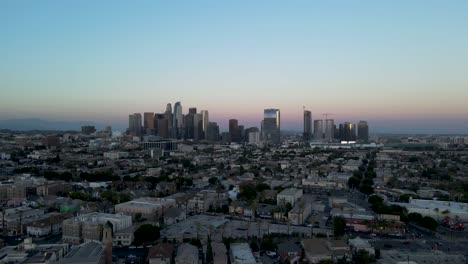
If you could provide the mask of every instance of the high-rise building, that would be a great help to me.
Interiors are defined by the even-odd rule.
[[[256,127],[252,127],[245,129],[245,141],[249,143],[250,144],[256,144],[260,143],[260,132],[258,128]]]
[[[332,142],[334,139],[334,135],[335,129],[334,120],[332,119],[326,119],[325,122],[325,138],[328,142]]]
[[[168,103],[166,107],[165,116],[167,117],[165,117],[168,121],[168,128],[169,134],[171,133],[172,129],[173,118],[172,111],[172,107],[170,103]]]
[[[320,120],[314,120],[314,138],[315,140],[319,140],[323,139],[323,120],[319,119]]]
[[[203,110],[201,111],[202,119],[202,138],[207,139],[208,139],[207,133],[209,122],[209,115],[208,110]]]
[[[238,124],[238,120],[236,119],[230,119],[229,121],[229,125],[230,141],[233,142],[240,142],[241,140],[240,130]]]
[[[280,144],[280,110],[278,109],[265,109],[264,111],[264,115],[262,131],[262,138],[265,142],[277,145]]]
[[[154,129],[154,112],[145,112],[144,115],[144,128],[145,130],[150,129]]]
[[[197,112],[197,108],[196,107],[192,107],[190,108],[189,109],[189,114],[196,114]]]
[[[169,136],[169,121],[168,121],[166,113],[162,114],[155,114],[154,118],[155,130],[154,128],[155,133],[153,133],[163,138],[168,138]]]
[[[193,122],[194,132],[193,139],[196,141],[203,139],[202,137],[203,133],[202,122],[202,115],[200,114],[193,114]]]
[[[184,126],[183,128],[184,134],[184,139],[193,139],[194,137],[194,114],[188,114],[183,117],[184,122]]]
[[[304,141],[308,141],[311,139],[312,129],[312,115],[311,111],[305,110],[304,109],[303,119],[304,117],[304,122],[303,139]]]
[[[357,131],[358,129],[358,140],[364,142],[368,142],[369,138],[369,131],[368,122],[366,121],[359,121]]]
[[[210,122],[208,123],[207,132],[207,137],[206,139],[210,141],[219,141],[219,127],[216,122]]]
[[[340,134],[340,141],[343,142],[355,142],[356,140],[356,128],[355,124],[347,122],[346,122],[342,124],[341,123],[339,128]]]
[[[135,113],[131,115],[129,115],[129,134],[135,136],[141,136],[142,134],[142,117],[140,113]]]
[[[180,102],[176,102],[174,106],[173,121],[172,125],[173,129],[173,131],[172,133],[174,138],[178,138],[178,139],[182,138],[183,134],[182,135],[183,129],[183,121],[182,106]]]

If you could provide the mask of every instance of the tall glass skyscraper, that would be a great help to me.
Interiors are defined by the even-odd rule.
[[[173,130],[173,137],[178,138],[178,139],[182,138],[183,126],[183,121],[182,106],[180,102],[176,102],[174,106],[173,123],[172,122]]]
[[[280,110],[278,109],[265,109],[264,112],[264,116],[262,130],[262,135],[263,141],[273,144],[277,145],[280,144]]]

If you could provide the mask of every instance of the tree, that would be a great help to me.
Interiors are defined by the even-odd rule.
[[[360,185],[361,179],[358,177],[357,177],[354,176],[349,178],[348,183],[349,188],[356,188]]]
[[[206,252],[206,263],[210,264],[213,263],[213,252],[212,250],[211,239],[209,235],[208,238]]]
[[[369,255],[369,253],[365,250],[362,249],[358,251],[354,257],[354,259],[355,263],[359,263],[366,264],[375,263],[375,259],[374,257]]]
[[[379,204],[383,203],[383,198],[379,197],[381,196],[375,195],[371,195],[368,200],[369,203],[373,205],[375,204]]]
[[[269,190],[270,188],[271,187],[267,184],[263,183],[260,183],[256,185],[256,190],[257,192],[261,192],[265,190]]]
[[[438,225],[438,222],[433,218],[428,216],[424,216],[426,217],[423,217],[420,223],[420,225],[428,229],[433,230],[433,231],[437,229]]]
[[[209,178],[208,182],[213,185],[215,185],[218,181],[217,177],[212,177],[210,178]]]
[[[160,238],[160,231],[158,226],[153,225],[149,224],[144,224],[139,227],[134,233],[134,244],[139,246],[146,243],[150,243]]]
[[[254,187],[250,185],[242,185],[240,188],[240,192],[239,197],[245,200],[252,200],[256,198],[257,194],[257,193]]]
[[[409,222],[413,222],[417,224],[420,224],[423,218],[421,214],[412,212],[408,214],[408,220]]]
[[[359,188],[359,191],[367,195],[374,193],[374,190],[372,186],[367,184],[361,184]]]
[[[336,238],[339,237],[343,236],[345,231],[346,223],[344,218],[340,216],[338,216],[333,218],[333,223],[334,235]]]

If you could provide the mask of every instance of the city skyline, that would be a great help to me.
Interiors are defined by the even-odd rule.
[[[0,3],[1,20],[9,27],[0,27],[0,47],[2,57],[0,67],[0,120],[27,118],[67,121],[89,121],[124,128],[129,113],[163,112],[166,102],[186,102],[187,107],[193,106],[210,111],[210,120],[216,121],[225,131],[228,119],[235,118],[247,126],[257,125],[262,119],[262,110],[271,107],[281,109],[282,129],[302,131],[303,105],[312,111],[312,120],[325,113],[332,113],[337,122],[367,120],[372,124],[372,131],[383,133],[468,133],[468,106],[464,100],[468,95],[465,70],[468,66],[468,35],[466,31],[468,3],[461,1],[445,3],[430,1],[379,3],[368,1],[342,3],[338,6],[325,2],[301,2],[291,5],[279,2],[257,3],[244,2],[215,4],[206,0],[196,5],[190,2],[166,3],[143,1],[136,4],[121,2],[107,2],[78,4],[47,1],[26,4],[14,1]]]

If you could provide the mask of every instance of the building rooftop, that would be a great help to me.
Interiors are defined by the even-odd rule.
[[[62,261],[58,262],[61,264],[79,263],[82,264],[98,264],[104,252],[104,249],[101,243],[96,241],[89,241],[84,243],[77,246],[71,248],[70,252],[64,257]]]
[[[235,263],[252,264],[256,264],[256,261],[252,253],[250,246],[246,243],[231,243],[230,246],[231,257],[234,262]]]

